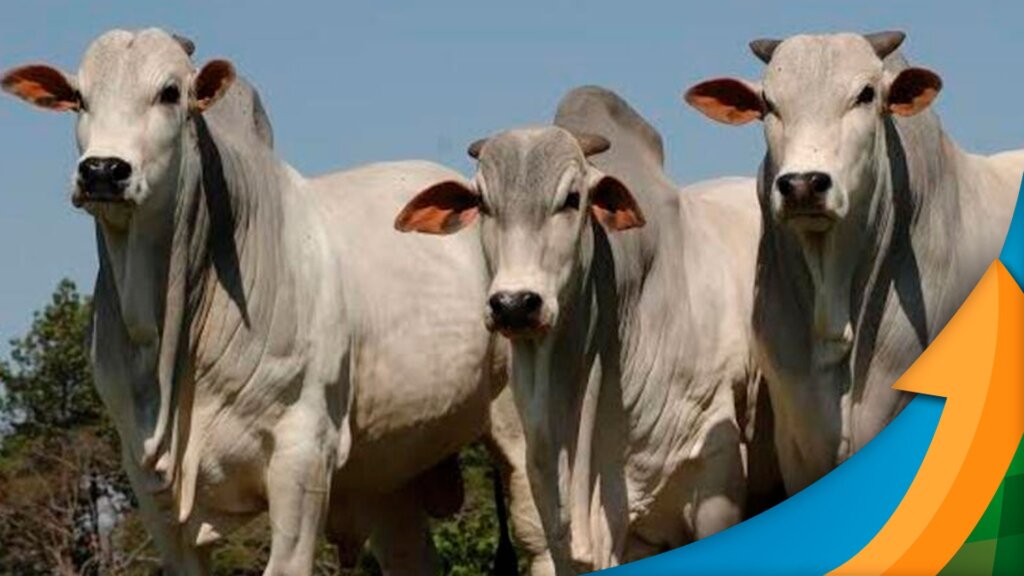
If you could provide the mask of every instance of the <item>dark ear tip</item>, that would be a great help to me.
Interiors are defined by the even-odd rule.
[[[226,75],[233,77],[237,74],[236,73],[233,63],[226,59],[215,59],[210,62],[210,64],[222,68]]]
[[[709,89],[717,84],[719,84],[724,80],[729,80],[724,78],[714,78],[716,79],[704,80],[688,88],[683,95],[684,100],[692,104],[693,99],[698,98],[707,94]]]
[[[9,91],[16,79],[17,69],[13,70],[9,70],[3,73],[0,77],[0,87],[5,91]]]

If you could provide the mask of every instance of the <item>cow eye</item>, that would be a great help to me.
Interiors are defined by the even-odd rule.
[[[766,94],[762,94],[762,99],[764,106],[764,110],[766,114],[773,115],[777,116],[777,110],[775,104],[768,98]]]
[[[856,102],[857,105],[864,105],[869,104],[873,102],[875,97],[875,89],[871,86],[865,86],[858,96]]]
[[[180,100],[180,89],[175,85],[169,85],[162,89],[159,95],[159,102],[162,104],[172,105],[177,104]]]
[[[74,97],[78,104],[79,112],[87,112],[87,107],[86,102],[83,96],[80,91],[76,90],[74,94]]]
[[[567,194],[564,202],[559,211],[574,210],[578,210],[580,201],[580,193],[576,191],[572,191]]]

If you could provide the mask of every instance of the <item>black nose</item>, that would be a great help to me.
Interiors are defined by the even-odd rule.
[[[778,176],[777,185],[782,196],[789,202],[797,204],[816,203],[823,199],[824,194],[832,187],[832,179],[827,173],[814,171],[799,173],[789,173]]]
[[[132,172],[131,165],[119,158],[113,157],[88,157],[81,161],[78,167],[79,179],[83,190],[88,196],[103,197],[119,197],[123,196],[124,189]]]
[[[539,294],[531,291],[522,291],[510,292],[498,292],[491,296],[488,302],[490,307],[495,326],[500,329],[509,329],[514,330],[531,328],[536,326],[539,319],[539,313],[542,307],[543,300]]]

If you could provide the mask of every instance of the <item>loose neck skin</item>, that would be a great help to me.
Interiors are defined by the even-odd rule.
[[[589,470],[589,442],[593,431],[579,425],[588,421],[581,413],[593,407],[598,391],[579,386],[588,380],[590,360],[594,355],[594,319],[596,315],[592,275],[594,235],[598,224],[590,224],[582,235],[580,257],[566,293],[560,296],[560,317],[548,334],[538,340],[513,340],[512,345],[512,379],[514,395],[524,426],[527,442],[527,459],[531,487],[537,500],[554,561],[560,573],[574,573],[573,560],[589,559],[589,538],[577,532],[587,524],[588,519],[577,516],[589,501],[587,475],[574,474],[574,470]]]
[[[863,182],[863,190],[851,191],[852,203],[848,215],[827,232],[789,231],[797,240],[810,281],[809,291],[814,294],[810,330],[811,340],[811,363],[815,371],[829,371],[847,360],[855,341],[854,333],[865,283],[873,276],[877,276],[879,260],[891,244],[893,184],[889,161],[879,163]],[[875,141],[874,157],[889,159],[884,126],[880,126]]]
[[[899,394],[875,388],[889,385],[916,356],[915,350],[892,349],[896,342],[923,349],[933,333],[935,308],[942,306],[944,289],[937,277],[948,277],[956,263],[948,237],[958,235],[957,209],[958,185],[950,169],[963,156],[945,140],[937,121],[929,113],[897,122],[885,117],[875,142],[877,164],[870,189],[860,191],[862,202],[852,204],[848,217],[827,234],[813,236],[796,233],[775,222],[766,221],[757,282],[761,287],[756,318],[762,346],[767,346],[774,363],[794,382],[772,388],[778,427],[799,452],[806,478],[787,482],[793,491],[821,476],[866,442],[904,403]],[[885,360],[886,370],[873,377],[879,354],[900,354],[898,361]],[[931,262],[939,246],[945,246],[945,263]],[[759,186],[769,186],[775,175],[767,171]],[[799,348],[806,341],[806,351],[786,350],[786,346]],[[940,223],[937,214],[949,214],[952,218]]]
[[[774,296],[793,303],[781,309],[768,310],[775,305],[771,299],[759,303],[755,319],[775,357],[802,356],[798,373],[776,377],[798,379],[786,386],[774,386],[773,396],[778,432],[783,434],[780,450],[781,458],[800,462],[807,478],[787,477],[787,485],[793,492],[829,471],[849,448],[852,403],[848,400],[853,386],[850,359],[858,339],[865,297],[872,292],[867,286],[877,282],[892,242],[894,225],[893,198],[894,185],[889,147],[901,145],[890,121],[876,131],[874,157],[881,159],[863,182],[863,190],[850,190],[851,208],[846,216],[825,233],[796,230],[766,217],[758,286],[770,285]],[[769,155],[759,185],[764,199],[777,174]],[[797,317],[803,325],[798,332],[791,330]],[[791,329],[770,325],[780,323],[790,325]],[[791,364],[794,359],[782,360],[782,364]]]
[[[617,250],[634,250],[635,258],[618,270],[610,235],[593,221],[583,235],[578,268],[568,293],[558,302],[562,311],[557,323],[543,340],[513,343],[513,386],[527,438],[530,478],[554,555],[567,563],[570,556],[577,569],[594,569],[613,564],[621,556],[631,508],[628,497],[630,427],[631,409],[645,410],[649,404],[640,400],[646,380],[627,387],[632,377],[622,373],[632,370],[654,379],[655,394],[665,391],[657,383],[668,377],[644,362],[663,362],[677,366],[674,359],[659,353],[647,355],[628,352],[638,341],[623,334],[634,334],[636,316],[655,312],[641,309],[644,282],[658,283],[654,275],[667,271],[638,246],[651,241],[649,237],[616,238]],[[659,229],[652,216],[641,234],[656,235]],[[663,344],[674,348],[680,345],[674,334],[664,334]],[[623,272],[633,265],[649,272],[642,278],[635,271]],[[634,311],[634,317],[619,317],[623,310]]]
[[[277,174],[262,174],[226,141],[215,142],[204,119],[198,115],[183,128],[179,172],[170,190],[154,190],[150,202],[138,208],[125,227],[117,228],[98,218],[97,237],[101,265],[97,285],[93,352],[98,386],[118,423],[125,455],[142,471],[152,473],[154,493],[179,485],[178,468],[191,415],[187,414],[193,398],[192,383],[200,368],[188,359],[205,344],[207,318],[214,317],[221,323],[215,335],[231,334],[234,339],[252,339],[246,289],[252,286],[259,268],[255,259],[274,253],[258,248],[259,235],[246,234],[250,225],[273,211],[261,209],[260,204],[277,201],[275,191],[226,185],[240,173],[253,182],[264,181],[263,188],[273,187]]]

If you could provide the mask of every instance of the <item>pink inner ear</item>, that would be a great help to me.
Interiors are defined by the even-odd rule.
[[[79,105],[77,93],[61,72],[45,65],[29,65],[12,70],[5,74],[0,82],[0,86],[6,91],[38,106],[60,111],[77,109]]]
[[[627,209],[610,211],[598,206],[594,206],[592,211],[595,218],[606,228],[613,231],[622,231],[643,226],[645,222],[643,218],[638,212]]]
[[[620,231],[643,226],[646,222],[638,204],[624,184],[614,177],[604,175],[592,191],[591,210],[594,218],[609,230]]]
[[[760,95],[756,93],[742,81],[731,78],[721,78],[703,82],[693,87],[686,92],[685,99],[689,104],[711,118],[717,121],[730,124],[742,124],[760,118],[763,111],[763,105]]]
[[[419,232],[433,234],[450,234],[462,229],[471,223],[479,215],[479,197],[461,183],[449,181],[436,184],[413,198],[396,218],[394,227],[401,232]]]
[[[225,60],[214,60],[207,63],[199,72],[194,81],[193,88],[196,98],[197,105],[201,110],[206,108],[217,100],[235,79],[235,73],[233,65]]]
[[[907,116],[915,114],[928,107],[937,96],[942,86],[941,78],[931,71],[920,68],[909,68],[901,71],[889,88],[888,103],[889,109],[895,114]]]

